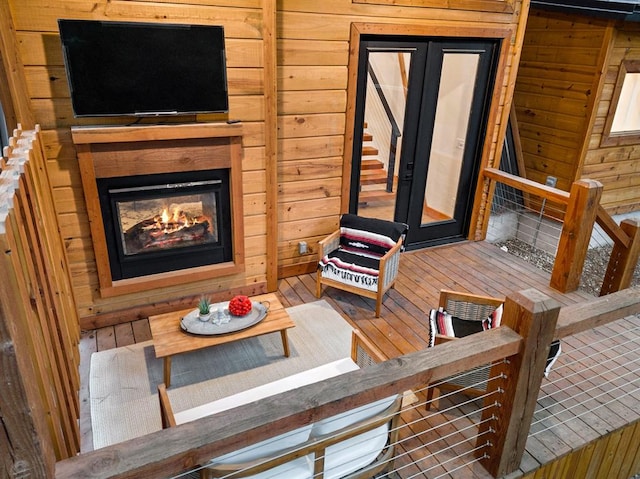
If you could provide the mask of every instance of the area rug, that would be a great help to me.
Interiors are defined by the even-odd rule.
[[[286,309],[297,326],[288,330],[290,357],[284,357],[279,332],[176,356],[172,359],[172,384],[168,394],[175,412],[181,411],[333,361],[350,356],[352,327],[326,301],[322,300]],[[89,384],[93,441],[95,449],[144,435],[162,429],[156,385],[162,382],[163,364],[162,359],[156,359],[152,343],[148,341],[130,346],[117,348],[92,354],[91,359]]]

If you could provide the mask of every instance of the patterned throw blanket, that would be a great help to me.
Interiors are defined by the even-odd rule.
[[[319,264],[323,277],[331,279],[363,289],[374,291],[378,290],[378,280],[380,264],[380,260],[397,242],[402,235],[406,234],[407,228],[405,224],[383,220],[363,217],[351,214],[346,214],[341,217],[340,224],[340,243],[338,249],[325,256]]]

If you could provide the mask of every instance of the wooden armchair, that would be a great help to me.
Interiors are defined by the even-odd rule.
[[[439,309],[430,311],[430,346],[434,346],[466,336],[473,333],[499,326],[504,299],[474,294],[442,290],[440,294]],[[480,396],[485,393],[485,389],[473,385],[484,382],[488,379],[489,369],[483,366],[475,369],[461,376],[439,382],[437,386],[430,385],[427,390],[427,409],[429,409],[436,388],[442,391],[455,391],[464,389],[464,393],[473,396]],[[442,314],[447,314],[452,317],[444,318]]]
[[[394,285],[398,273],[400,253],[403,248],[404,237],[408,228],[406,224],[348,214],[344,214],[340,220],[340,228],[319,243],[316,297],[321,297],[323,284],[376,300],[375,316],[379,318],[383,295]]]

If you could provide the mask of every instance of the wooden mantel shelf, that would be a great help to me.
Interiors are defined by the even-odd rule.
[[[141,141],[169,140],[178,138],[186,139],[241,136],[243,128],[242,123],[217,122],[213,123],[174,124],[152,125],[118,126],[90,126],[72,127],[73,140],[75,144],[87,144]]]
[[[109,297],[236,274],[244,272],[244,226],[242,183],[242,136],[243,128],[241,123],[206,123],[121,126],[72,127],[72,137],[76,147],[96,261],[101,297]],[[233,260],[226,262],[123,279],[114,279],[111,274],[105,229],[96,180],[104,178],[229,168]]]

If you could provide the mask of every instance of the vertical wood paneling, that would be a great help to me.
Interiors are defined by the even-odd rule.
[[[580,177],[581,153],[591,120],[591,111],[596,100],[602,50],[606,48],[607,22],[576,15],[567,15],[532,9],[528,18],[514,95],[514,99],[526,170],[522,175],[544,184],[547,176],[555,176],[558,180],[558,187],[567,191],[573,181]]]
[[[460,32],[471,26],[486,31],[505,28],[515,30],[528,11],[519,0],[513,3],[513,11],[467,10],[468,3],[400,7],[390,3],[360,4],[335,0],[320,2],[313,0],[227,0],[95,1],[73,0],[9,0],[16,44],[22,63],[27,66],[25,83],[35,120],[46,126],[48,160],[52,173],[62,234],[68,249],[80,314],[91,322],[98,315],[116,316],[118,311],[142,311],[147,303],[173,304],[208,289],[218,294],[261,284],[264,289],[274,290],[277,279],[314,267],[316,241],[335,227],[341,207],[345,140],[348,93],[350,34],[352,23],[389,23],[399,35],[418,25],[424,35]],[[218,24],[225,28],[230,99],[230,117],[244,121],[244,184],[249,195],[265,197],[264,212],[249,208],[245,213],[247,270],[244,276],[234,276],[213,284],[200,282],[181,288],[176,287],[106,299],[99,297],[86,211],[83,205],[74,147],[68,136],[69,126],[93,124],[94,120],[72,118],[56,23],[57,18],[76,18]],[[502,103],[508,100],[515,82],[511,58],[517,58],[520,37],[511,39],[509,56],[498,77],[502,83],[496,94],[499,103],[492,121],[502,123]],[[180,121],[219,121],[226,117],[204,115]],[[300,240],[309,243],[309,254],[299,254],[296,246]],[[102,123],[118,123],[118,119],[100,119]],[[493,144],[499,136],[490,128]],[[494,156],[497,149],[494,144],[488,151]]]
[[[617,25],[608,62],[605,66],[607,72],[591,132],[587,139],[589,147],[585,157],[584,168],[584,176],[600,181],[604,186],[602,205],[612,214],[640,210],[640,145],[603,146],[601,142],[603,138],[604,127],[607,116],[611,114],[611,101],[620,65],[625,60],[640,60],[640,29],[637,25],[628,23]]]

